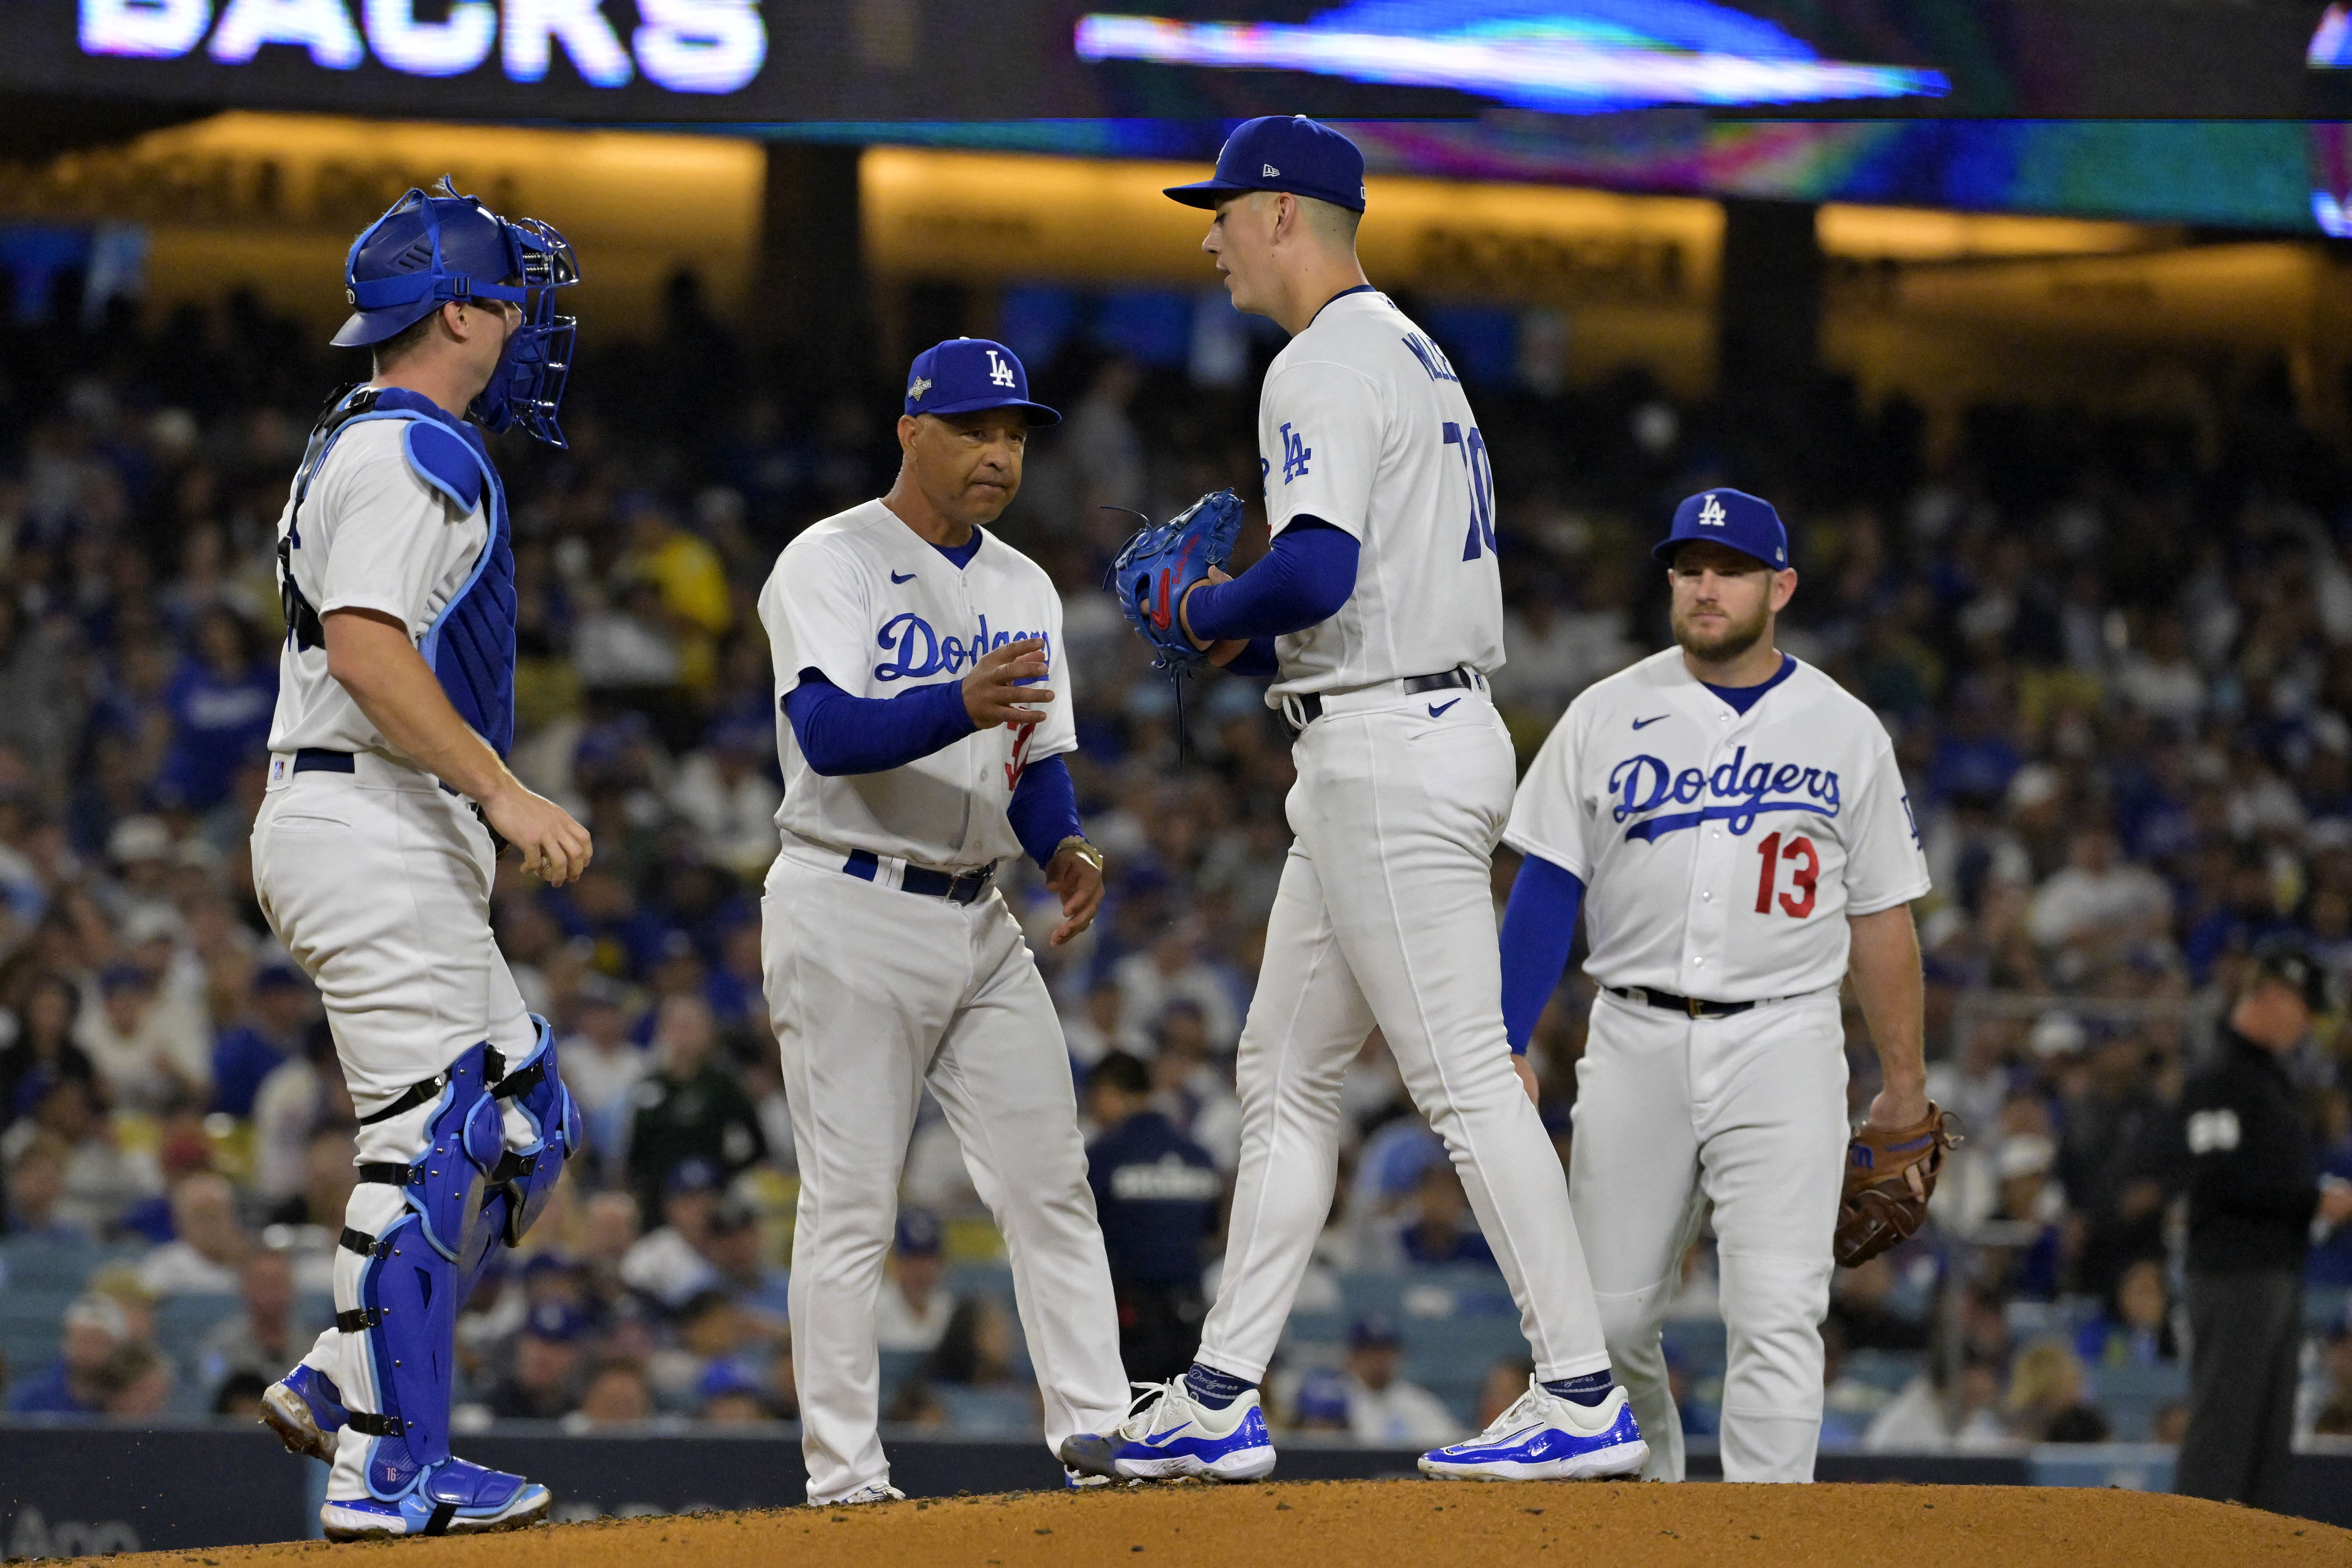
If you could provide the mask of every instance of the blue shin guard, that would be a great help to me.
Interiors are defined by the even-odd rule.
[[[381,1121],[430,1102],[422,1149],[407,1163],[363,1163],[361,1180],[401,1187],[404,1208],[373,1237],[347,1229],[341,1245],[362,1257],[356,1305],[337,1312],[337,1327],[362,1337],[377,1409],[351,1411],[348,1425],[373,1438],[365,1476],[371,1494],[389,1501],[406,1494],[425,1471],[447,1460],[456,1314],[497,1233],[483,1210],[503,1149],[489,1086],[499,1064],[485,1042],[469,1048],[446,1069],[366,1121]]]

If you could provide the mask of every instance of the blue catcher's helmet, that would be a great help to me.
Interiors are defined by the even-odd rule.
[[[446,175],[435,194],[413,188],[354,241],[346,261],[346,295],[354,311],[331,341],[338,346],[366,346],[387,341],[447,302],[493,300],[517,304],[523,313],[488,385],[467,412],[486,428],[499,433],[519,425],[533,437],[560,447],[566,445],[555,421],[576,335],[576,319],[554,314],[555,291],[580,280],[574,253],[557,230],[534,219],[507,220],[492,213],[475,197],[460,195]]]

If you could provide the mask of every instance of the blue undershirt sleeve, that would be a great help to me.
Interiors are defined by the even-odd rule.
[[[1062,841],[1083,833],[1072,780],[1063,756],[1055,754],[1025,765],[1007,805],[1007,816],[1026,853],[1042,868],[1047,866]]]
[[[1523,862],[1509,898],[1500,934],[1502,1000],[1507,1037],[1513,1054],[1524,1054],[1543,1008],[1559,985],[1572,947],[1585,884],[1571,872],[1542,858],[1529,855]]]
[[[1271,679],[1278,676],[1280,672],[1275,637],[1270,635],[1250,638],[1244,648],[1223,667],[1230,673],[1244,677]]]
[[[1268,554],[1230,583],[1205,585],[1190,594],[1185,616],[1194,636],[1210,641],[1297,633],[1326,620],[1343,605],[1355,586],[1360,545],[1354,536],[1318,518],[1298,517],[1276,538]]]
[[[934,752],[975,731],[963,700],[960,681],[950,680],[920,687],[890,698],[870,699],[849,696],[813,668],[800,670],[800,683],[782,702],[803,755],[815,773],[827,777],[885,772]]]

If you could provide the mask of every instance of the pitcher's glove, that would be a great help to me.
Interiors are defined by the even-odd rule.
[[[1242,522],[1243,505],[1231,489],[1206,494],[1178,517],[1160,524],[1147,523],[1128,540],[1112,566],[1110,585],[1127,619],[1158,655],[1155,666],[1188,671],[1205,665],[1207,653],[1193,647],[1177,615],[1186,593],[1230,557]]]
[[[1865,1124],[1851,1138],[1833,1246],[1834,1260],[1839,1267],[1853,1268],[1912,1237],[1922,1223],[1947,1152],[1961,1141],[1955,1131],[1957,1121],[1930,1102],[1925,1120],[1907,1128],[1889,1130]],[[1915,1192],[1906,1173],[1916,1170],[1919,1188]]]

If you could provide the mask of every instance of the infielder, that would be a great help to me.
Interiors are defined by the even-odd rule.
[[[1239,515],[1229,492],[1132,542],[1117,571],[1121,604],[1172,660],[1207,649],[1236,669],[1278,675],[1268,697],[1297,731],[1289,850],[1236,1065],[1245,1121],[1223,1279],[1194,1364],[1181,1380],[1148,1389],[1124,1423],[1065,1447],[1065,1459],[1096,1475],[1256,1479],[1274,1468],[1257,1392],[1334,1195],[1344,1068],[1377,1024],[1417,1103],[1445,1143],[1519,1307],[1537,1367],[1529,1390],[1485,1436],[1423,1458],[1436,1477],[1567,1479],[1632,1472],[1647,1455],[1622,1390],[1615,1389],[1560,1167],[1506,1042],[1488,876],[1515,782],[1514,750],[1486,690],[1504,649],[1490,473],[1484,442],[1454,373],[1427,336],[1365,280],[1353,242],[1365,201],[1360,154],[1347,139],[1309,119],[1249,121],[1223,146],[1213,179],[1167,193],[1217,214],[1204,242],[1240,310],[1269,316],[1294,334],[1264,383],[1258,427],[1272,552],[1236,580],[1213,572]]]
[[[986,340],[951,339],[916,357],[898,427],[903,466],[889,494],[815,523],[783,550],[759,601],[774,657],[785,796],[777,815],[782,842],[763,897],[762,960],[802,1179],[789,1291],[810,1503],[865,1503],[896,1497],[877,1435],[878,1366],[874,1314],[908,1142],[924,1086],[940,1100],[1008,1247],[1018,1306],[1042,1388],[1048,1446],[1115,1419],[1127,1403],[1113,1292],[1090,1189],[1065,1039],[1047,990],[992,876],[1004,860],[1026,851],[1062,900],[1056,946],[1089,926],[1102,899],[1101,854],[1085,840],[1064,755],[1076,745],[1067,690],[1059,598],[1044,569],[987,531],[1018,492],[1028,429],[1060,416],[1028,398],[1024,370],[1010,350]]]
[[[1929,889],[1926,864],[1888,735],[1873,712],[1822,673],[1776,649],[1773,624],[1797,588],[1780,519],[1762,500],[1719,489],[1686,499],[1655,554],[1668,564],[1676,645],[1587,689],[1571,703],[1521,783],[1505,840],[1526,856],[1503,927],[1503,998],[1513,1050],[1521,1051],[1568,959],[1580,900],[1591,942],[1585,970],[1600,986],[1578,1079],[1570,1189],[1612,1356],[1652,1446],[1645,1477],[1681,1479],[1685,1456],[1658,1332],[1703,1205],[1713,1202],[1728,1350],[1719,1445],[1726,1480],[1811,1480],[1824,1395],[1822,1338],[1848,1141],[1839,984],[1850,972],[1880,1057],[1885,1081],[1858,1151],[1941,1152],[1924,1088],[1921,963],[1908,903]]]
[[[257,899],[274,931],[320,989],[359,1117],[358,1172],[334,1267],[335,1325],[265,1398],[263,1418],[290,1447],[331,1463],[321,1521],[330,1539],[491,1531],[531,1523],[551,1507],[547,1488],[450,1457],[449,1421],[455,1314],[490,1247],[518,1242],[551,1191],[580,1131],[546,1023],[529,1014],[488,926],[489,899],[500,838],[521,848],[524,868],[560,885],[590,863],[590,837],[566,812],[520,784],[502,761],[512,739],[516,598],[506,498],[478,425],[563,445],[555,419],[575,325],[554,313],[555,293],[579,276],[568,245],[544,224],[501,219],[445,182],[437,195],[412,189],[353,244],[345,269],[352,314],[333,342],[374,348],[374,379],[340,397],[312,433],[278,527],[278,575],[288,626],[267,787],[251,841]]]

